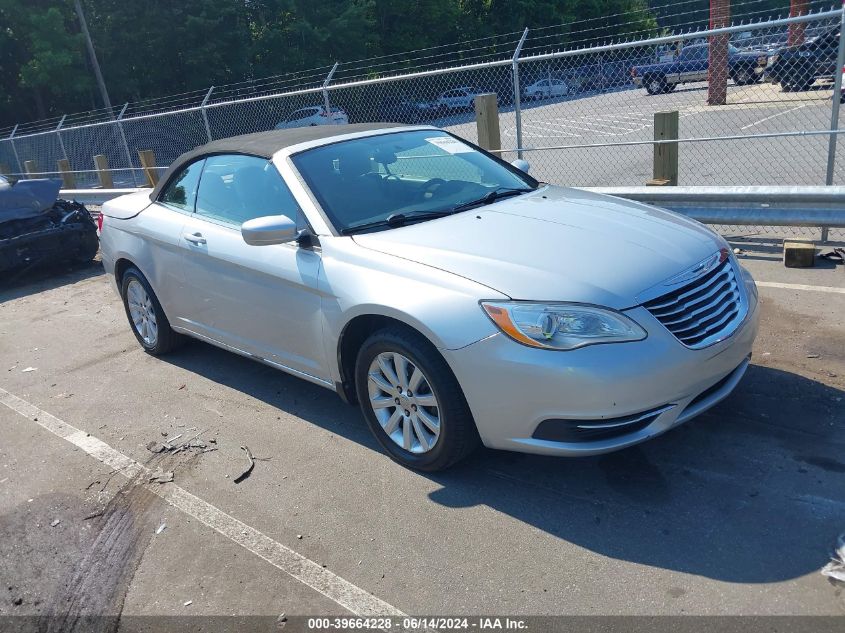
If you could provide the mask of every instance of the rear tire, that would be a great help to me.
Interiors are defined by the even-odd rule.
[[[810,89],[814,82],[814,78],[802,77],[792,77],[781,82],[783,92],[795,92],[806,91]]]
[[[164,354],[180,346],[184,341],[184,337],[173,331],[163,310],[149,283],[141,272],[137,268],[131,267],[125,271],[121,280],[121,295],[128,320],[135,337],[146,352],[156,356]]]
[[[733,79],[735,84],[740,85],[747,85],[751,84],[755,82],[757,78],[754,72],[748,69],[744,68],[739,68],[735,73]]]
[[[471,453],[480,442],[472,416],[458,381],[445,361],[434,346],[420,334],[403,327],[394,326],[373,333],[363,344],[358,353],[355,369],[356,394],[368,426],[382,447],[394,461],[408,468],[429,472],[442,470],[453,465]]]

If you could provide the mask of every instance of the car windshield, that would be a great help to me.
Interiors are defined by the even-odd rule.
[[[302,152],[293,156],[293,162],[337,231],[345,234],[359,229],[379,230],[400,224],[432,218],[473,207],[472,203],[487,204],[504,195],[517,195],[538,187],[537,181],[520,171],[477,150],[463,141],[440,130],[416,130],[365,137],[334,143]]]

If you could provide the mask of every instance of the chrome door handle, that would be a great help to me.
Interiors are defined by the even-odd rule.
[[[201,233],[197,232],[197,233],[183,236],[185,240],[193,244],[198,245],[206,244],[207,242],[205,238],[203,237]]]

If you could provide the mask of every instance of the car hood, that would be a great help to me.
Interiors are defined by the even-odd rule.
[[[531,193],[459,214],[382,232],[356,235],[352,238],[360,246],[447,271],[474,281],[515,299],[584,302],[622,309],[636,305],[640,293],[700,262],[723,246],[716,235],[699,223],[671,212],[622,199],[574,189],[548,186]]]

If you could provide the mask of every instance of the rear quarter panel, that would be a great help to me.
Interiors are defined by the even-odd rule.
[[[104,206],[104,218],[101,239],[101,247],[104,269],[114,277],[116,264],[119,260],[126,260],[147,278],[169,319],[179,316],[179,298],[183,291],[183,280],[181,260],[180,235],[184,220],[184,214],[154,204],[148,204],[142,211],[125,218],[119,217],[121,213],[128,215],[130,210],[115,204],[108,210],[114,215],[108,215]],[[119,287],[120,280],[114,278],[115,284]]]

